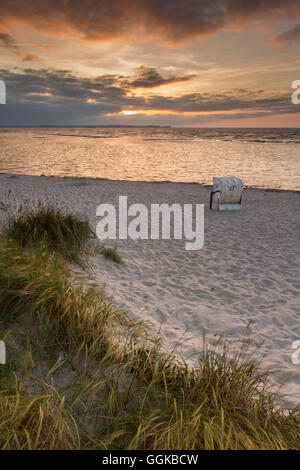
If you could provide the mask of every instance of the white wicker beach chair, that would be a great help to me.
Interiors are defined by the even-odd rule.
[[[210,209],[219,211],[228,210],[240,210],[241,208],[242,196],[243,184],[242,180],[236,177],[213,177],[213,191],[211,192],[210,203]]]

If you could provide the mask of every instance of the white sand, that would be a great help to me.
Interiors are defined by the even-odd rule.
[[[201,349],[204,331],[210,344],[223,334],[232,348],[239,350],[251,337],[251,348],[264,366],[275,368],[276,382],[283,384],[282,392],[293,395],[287,399],[294,404],[300,403],[300,365],[294,365],[291,359],[293,341],[300,339],[300,193],[267,191],[255,189],[244,189],[243,210],[239,213],[217,213],[209,210],[209,199],[210,189],[196,184],[128,182],[71,178],[0,175],[0,201],[6,202],[10,188],[12,197],[23,197],[32,200],[48,198],[90,219],[92,226],[97,227],[96,208],[101,203],[118,204],[118,195],[128,195],[128,203],[145,203],[149,208],[151,203],[205,204],[205,244],[203,249],[198,251],[185,251],[183,241],[126,240],[106,243],[112,246],[116,244],[126,263],[124,267],[115,264],[99,255],[95,259],[95,274],[98,281],[117,302],[129,308],[133,315],[138,315],[150,320],[159,327],[172,346],[184,337],[189,338],[180,349],[187,358]],[[250,335],[246,330],[250,324]]]

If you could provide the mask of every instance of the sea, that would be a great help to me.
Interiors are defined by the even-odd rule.
[[[0,173],[84,177],[118,180],[143,181],[163,181],[211,184],[213,176],[235,176],[241,178],[245,186],[273,189],[300,191],[300,128],[245,129],[219,128],[113,127],[45,127],[31,128],[0,128]]]

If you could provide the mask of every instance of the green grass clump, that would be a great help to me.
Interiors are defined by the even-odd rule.
[[[108,331],[119,316],[123,315],[125,322],[125,312],[115,309],[113,305],[95,285],[86,286],[69,278],[69,269],[62,259],[55,253],[50,253],[44,244],[34,250],[24,250],[18,243],[13,240],[3,237],[0,241],[0,306],[2,318],[11,320],[25,314],[48,325],[49,333],[49,347],[70,349],[74,351],[85,351],[98,353],[107,347],[109,335]]]
[[[100,253],[105,257],[108,259],[109,259],[118,264],[124,264],[123,258],[121,256],[118,252],[116,247],[112,248],[104,245],[100,247],[99,248],[99,253]]]
[[[30,450],[75,449],[80,447],[80,440],[75,421],[65,407],[65,398],[51,392],[50,388],[42,395],[33,395],[29,396],[23,392],[21,383],[16,380],[15,385],[7,389],[0,389],[0,450]]]
[[[48,203],[44,203],[38,202],[37,207],[29,208],[24,205],[20,205],[16,214],[9,213],[7,223],[3,231],[7,237],[17,241],[24,248],[44,242],[50,250],[54,250],[60,253],[67,259],[77,261],[80,253],[82,254],[89,240],[94,234],[91,229],[87,220],[82,220],[76,215],[68,213]]]
[[[220,450],[295,449],[299,448],[300,436],[300,419],[298,411],[288,411],[279,407],[275,396],[270,389],[268,373],[262,371],[251,361],[242,360],[237,356],[231,359],[225,348],[218,352],[204,349],[197,367],[192,368],[170,356],[166,356],[158,347],[139,347],[132,345],[126,353],[117,381],[118,386],[127,377],[127,390],[121,394],[117,392],[116,378],[111,380],[111,388],[105,400],[105,411],[110,436],[118,435],[111,445],[115,449],[158,449]]]

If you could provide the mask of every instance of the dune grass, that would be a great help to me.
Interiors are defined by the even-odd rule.
[[[99,248],[99,252],[105,257],[109,259],[118,264],[125,264],[121,256],[118,252],[116,247],[113,248],[103,245]]]
[[[76,261],[79,254],[83,252],[91,236],[95,236],[91,229],[87,220],[82,220],[76,215],[64,211],[51,204],[39,202],[37,205],[29,208],[25,203],[19,205],[16,214],[8,213],[7,223],[4,229],[6,236],[18,242],[24,248],[43,243],[47,246],[49,250],[54,250],[62,254],[65,258]]]
[[[52,227],[50,238],[42,233],[41,224],[32,237],[29,226],[35,230],[36,224],[23,213],[21,223],[17,216],[16,231],[12,218],[0,236],[0,320],[1,332],[8,331],[7,337],[14,337],[19,353],[20,360],[12,358],[7,365],[0,367],[0,448],[5,449],[276,449],[298,449],[300,440],[300,412],[285,409],[278,405],[278,397],[272,392],[268,373],[261,370],[252,360],[230,355],[224,346],[215,350],[204,347],[197,366],[192,369],[173,352],[165,350],[161,338],[154,335],[148,325],[130,319],[125,311],[116,307],[95,285],[87,285],[77,278],[67,263],[75,248],[82,251],[88,231],[86,226],[79,237],[77,227],[72,237],[69,233],[72,224],[64,220],[64,216],[51,213],[52,221],[59,221],[60,228]],[[13,347],[8,339],[8,357],[12,356]],[[39,221],[45,219],[40,208]],[[68,230],[62,230],[67,224]],[[61,237],[65,237],[61,246]]]
[[[85,350],[90,356],[93,350],[98,353],[107,347],[107,338],[114,322],[121,323],[121,315],[126,322],[126,315],[122,310],[116,309],[113,305],[95,285],[86,286],[69,277],[69,268],[63,260],[54,252],[49,252],[47,247],[43,244],[35,249],[24,250],[22,246],[13,240],[3,237],[0,241],[0,307],[2,314],[2,318],[11,319],[26,315],[31,318],[37,318],[43,325],[47,325],[49,337],[49,348],[56,350],[60,348],[67,350],[80,351]]]
[[[112,248],[96,243],[91,242],[96,236],[90,226],[88,221],[64,210],[51,203],[38,201],[36,204],[32,203],[29,205],[28,201],[22,201],[13,212],[8,205],[3,208],[7,213],[7,221],[2,231],[2,235],[9,239],[14,240],[20,244],[23,248],[26,248],[43,245],[47,247],[48,251],[54,251],[60,254],[67,260],[84,266],[84,259],[89,255],[98,253],[118,264],[125,264],[116,247]]]
[[[0,393],[0,450],[30,450],[75,449],[80,447],[80,440],[76,424],[74,419],[64,406],[64,397],[50,393],[29,396],[23,393],[21,384],[16,380],[15,384],[8,389],[1,388]]]

